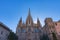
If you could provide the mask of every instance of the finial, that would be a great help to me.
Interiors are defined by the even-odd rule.
[[[29,10],[28,15],[30,15],[30,7]]]

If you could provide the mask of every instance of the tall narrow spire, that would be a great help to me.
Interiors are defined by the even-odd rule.
[[[30,9],[29,7],[29,9],[28,16],[31,16],[30,12],[31,14]]]
[[[19,27],[22,26],[22,17],[21,17],[18,25]]]
[[[31,25],[33,21],[31,16],[30,9],[29,7],[28,16],[26,20],[26,24],[28,25]]]
[[[37,26],[40,27],[41,27],[41,25],[38,17],[37,20]]]
[[[22,21],[22,16],[20,19],[20,24]]]

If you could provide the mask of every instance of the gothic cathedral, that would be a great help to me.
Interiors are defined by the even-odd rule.
[[[16,33],[18,37],[18,40],[40,40],[41,36],[42,36],[42,32],[41,28],[42,28],[38,17],[37,19],[37,23],[34,23],[30,13],[30,9],[29,8],[28,17],[27,15],[26,23],[24,23],[22,22],[22,18],[20,18],[20,20],[16,29]]]

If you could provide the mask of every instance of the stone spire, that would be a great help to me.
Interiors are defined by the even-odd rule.
[[[29,7],[28,18],[32,19],[30,9]]]
[[[26,25],[32,25],[33,23],[33,22],[30,12],[30,7],[29,9],[28,16],[26,20]]]
[[[38,17],[37,20],[37,26],[40,27],[41,27],[41,25]]]
[[[21,17],[19,22],[18,27],[22,26],[22,17]]]
[[[30,7],[29,10],[28,15],[31,16],[30,13]]]

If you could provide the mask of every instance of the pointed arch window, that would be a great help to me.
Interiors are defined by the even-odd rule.
[[[31,25],[31,21],[29,19],[28,24],[29,25]]]

